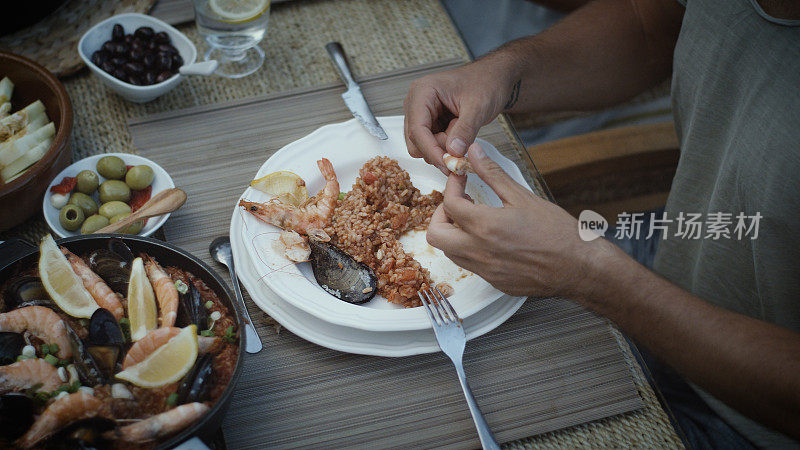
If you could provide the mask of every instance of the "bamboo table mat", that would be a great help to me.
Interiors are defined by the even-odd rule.
[[[479,442],[451,364],[442,353],[402,358],[381,358],[347,354],[314,345],[287,332],[273,333],[273,322],[249,301],[248,305],[266,348],[259,354],[248,356],[223,428],[230,448],[264,447],[342,447],[347,446],[396,447],[477,447]],[[477,399],[499,441],[507,442],[642,408],[642,403],[615,335],[605,321],[567,300],[530,300],[508,321],[493,332],[469,342],[464,363]],[[171,217],[164,229],[169,241],[206,260],[223,275],[223,269],[211,262],[207,247],[214,237],[228,233],[230,217],[236,201],[262,163],[276,150],[323,125],[352,118],[341,100],[342,86],[333,85],[147,116],[129,121],[131,136],[140,153],[163,166],[189,195],[188,203]],[[452,67],[461,62],[450,61],[363,79],[362,89],[377,116],[400,114],[403,99],[411,81],[424,74]],[[483,128],[481,135],[524,169],[528,168],[500,120]],[[542,191],[536,179],[529,178],[534,190]]]

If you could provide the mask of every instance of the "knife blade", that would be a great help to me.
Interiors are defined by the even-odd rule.
[[[345,104],[354,116],[367,130],[371,134],[379,139],[384,140],[388,139],[387,135],[376,119],[364,97],[358,84],[354,79],[343,49],[340,43],[336,42],[329,42],[325,47],[340,76],[347,86],[347,90],[342,96]]]

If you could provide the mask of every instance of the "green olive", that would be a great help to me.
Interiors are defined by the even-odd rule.
[[[126,184],[133,190],[139,190],[147,188],[153,181],[154,175],[153,169],[146,165],[137,165],[128,170],[125,179]]]
[[[59,217],[59,222],[64,229],[68,231],[75,231],[79,229],[84,221],[85,216],[82,209],[78,206],[74,204],[67,204],[60,210]]]
[[[79,192],[73,192],[70,196],[68,204],[72,204],[77,206],[81,208],[85,217],[87,217],[96,214],[98,210],[97,204],[93,198],[83,193]]]
[[[89,170],[84,170],[80,172],[76,175],[77,182],[76,187],[77,191],[85,194],[90,195],[95,192],[99,185],[99,178],[97,174],[93,171]]]
[[[118,233],[133,234],[138,234],[142,229],[144,225],[144,220],[138,220],[133,222],[125,228],[121,229]],[[128,212],[126,213],[122,213],[111,218],[109,223],[114,223],[127,217],[132,213]]]
[[[99,209],[99,213],[109,219],[124,213],[131,213],[131,207],[127,204],[121,201],[111,201],[101,205]]]
[[[108,218],[98,214],[96,214],[86,218],[81,227],[81,234],[90,234],[106,226],[110,223]]]
[[[119,180],[106,180],[99,186],[99,197],[101,203],[106,203],[112,201],[120,201],[125,202],[130,201],[131,191],[127,184]]]
[[[120,180],[126,175],[126,166],[124,162],[121,158],[114,156],[106,156],[98,160],[96,167],[98,173],[107,179]]]

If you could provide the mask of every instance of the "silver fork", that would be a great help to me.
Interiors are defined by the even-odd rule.
[[[479,436],[481,444],[484,449],[500,449],[473,396],[467,381],[463,366],[463,357],[466,341],[466,337],[461,320],[447,299],[437,288],[425,290],[419,291],[418,294],[430,319],[438,343],[442,351],[450,358],[454,365],[463,391]]]

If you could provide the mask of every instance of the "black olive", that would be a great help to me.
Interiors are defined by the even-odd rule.
[[[125,56],[128,52],[130,48],[129,44],[124,42],[120,42],[115,45],[114,54],[118,56]]]
[[[120,41],[124,39],[125,34],[123,26],[119,24],[114,24],[114,25],[112,29],[112,39],[115,41]]]
[[[164,71],[160,73],[159,73],[155,80],[156,84],[164,81],[171,77],[172,77],[172,73],[168,71]]]
[[[142,60],[144,56],[144,52],[141,50],[136,50],[132,49],[127,55],[130,60],[139,62],[142,61]]]
[[[130,61],[123,65],[123,70],[130,75],[137,75],[141,74],[144,70],[143,65],[137,62]]]
[[[110,62],[116,66],[121,66],[127,62],[127,59],[126,59],[122,57],[114,57],[110,59]]]
[[[148,51],[153,51],[153,52],[157,51],[157,48],[159,44],[152,40],[147,42],[147,47]]]
[[[128,34],[124,36],[123,41],[127,43],[131,43],[133,41],[134,37],[132,34]]]
[[[156,54],[152,53],[146,53],[143,57],[142,61],[145,67],[149,69],[154,67],[156,62],[157,62],[157,58]]]
[[[155,83],[156,77],[156,73],[150,71],[146,72],[145,72],[143,76],[142,81],[144,85],[151,85]]]
[[[162,31],[155,34],[154,38],[153,38],[157,43],[162,44],[168,44],[170,43],[170,39],[169,35],[165,32]]]
[[[179,67],[181,67],[182,66],[184,62],[182,57],[178,54],[174,54],[172,58],[172,70],[177,71]]]
[[[92,63],[98,66],[101,66],[103,62],[107,61],[108,59],[108,53],[102,50],[97,50],[99,51],[96,51],[92,54],[91,59]]]
[[[143,40],[149,40],[153,37],[154,33],[154,30],[150,27],[140,27],[134,32],[134,36],[139,38]]]
[[[173,46],[169,44],[159,44],[157,48],[158,48],[159,53],[166,53],[173,54],[178,53],[174,46]]]
[[[121,67],[116,67],[118,68],[115,68],[112,74],[115,78],[125,81],[127,80],[127,75]]]
[[[104,71],[108,73],[113,73],[115,66],[111,61],[106,60],[102,64],[101,62],[100,68]]]
[[[143,51],[143,53],[146,49],[146,45],[139,39],[135,39],[131,41],[130,46],[131,50]]]
[[[133,75],[129,75],[127,78],[127,82],[134,85],[142,85],[142,83],[140,79],[137,76]]]
[[[170,54],[162,52],[158,54],[158,63],[159,61],[158,67],[163,70],[167,71],[171,70],[172,64],[172,55]]]
[[[102,45],[102,50],[103,50],[109,53],[113,53],[116,47],[115,43],[111,41],[107,41]]]

